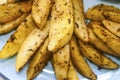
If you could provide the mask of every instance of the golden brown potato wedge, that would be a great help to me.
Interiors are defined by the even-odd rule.
[[[77,72],[74,67],[70,59],[69,63],[68,76],[68,80],[79,80],[79,76],[78,78]]]
[[[73,9],[74,17],[74,25],[75,29],[74,27],[74,32],[77,38],[78,37],[80,39],[81,39],[86,42],[88,42],[89,39],[88,38],[87,25],[86,27],[85,20],[84,11],[83,4],[83,0],[72,0],[74,11]]]
[[[120,11],[119,13],[110,11],[104,11],[103,13],[106,18],[106,19],[114,21],[120,23]]]
[[[17,28],[23,21],[24,19],[25,21],[25,19],[28,15],[28,13],[27,13],[25,14],[24,14],[18,18],[13,21],[0,25],[0,34],[4,34],[9,32]]]
[[[92,45],[93,45],[98,49],[103,52],[108,53],[108,54],[116,56],[116,55],[113,54],[116,53],[107,46],[109,45],[107,45],[98,37],[96,35],[91,28],[88,27],[89,41]]]
[[[103,55],[100,51],[96,49],[91,45],[87,43],[85,43],[80,40],[79,41],[80,48],[84,56],[98,66],[102,68],[109,69],[116,69],[120,66],[118,64],[113,61],[109,58]]]
[[[14,20],[19,17],[24,13],[26,13],[30,12],[32,3],[32,1],[30,0],[27,1],[14,3],[8,3],[0,5],[0,24],[3,24]]]
[[[114,12],[118,12],[119,14],[120,10],[120,9],[116,7],[109,5],[104,4],[100,4],[95,6],[91,8],[90,8],[86,11],[86,15],[85,13],[87,19],[99,21],[101,21],[107,18],[107,15],[103,15],[106,14],[110,11]],[[104,14],[104,12],[105,12],[105,13]]]
[[[78,71],[80,73],[82,73],[80,74],[90,79],[95,80],[96,80],[97,77],[96,76],[90,67],[84,59],[83,55],[82,55],[78,46],[77,39],[76,41],[75,37],[72,37],[71,41],[70,42],[70,47],[71,53],[70,54],[71,60],[73,64]]]
[[[19,72],[29,60],[38,48],[44,41],[47,37],[48,36],[49,26],[49,22],[45,25],[47,26],[43,29],[45,30],[41,30],[37,28],[36,28],[30,33],[21,46],[21,47],[18,53],[16,63],[16,71]]]
[[[114,6],[105,4],[99,4],[95,6],[94,7],[94,8],[103,9],[106,11],[111,11],[116,12],[120,12],[120,9]]]
[[[54,70],[56,75],[56,79],[59,80],[66,80],[68,76],[69,63],[70,57],[70,49],[69,44],[67,44],[55,53],[53,55],[53,60],[52,61],[54,62],[52,62]]]
[[[33,1],[32,10],[32,15],[33,19],[37,25],[39,29],[43,30],[47,21],[48,16],[50,12],[53,1],[54,0],[35,0]]]
[[[97,21],[101,21],[105,19],[106,19],[103,14],[103,9],[102,8],[98,8],[95,6],[93,7],[88,9],[85,14],[86,19],[94,20]]]
[[[35,54],[32,59],[28,67],[27,72],[27,80],[33,80],[42,70],[46,65],[49,60],[51,56],[50,52],[48,52],[47,47],[48,42],[48,38],[47,38],[37,51],[36,50]]]
[[[93,30],[98,37],[104,42],[106,42],[104,43],[108,45],[108,47],[109,47],[115,52],[114,55],[117,55],[115,56],[120,57],[120,48],[119,50],[120,44],[120,39],[109,31],[102,26],[103,25],[98,24],[98,22],[91,22],[91,26],[92,24],[91,28],[92,26]]]
[[[48,50],[52,52],[55,52],[62,47],[67,43],[69,42],[72,36],[74,27],[73,18],[73,11],[72,4],[71,0],[55,0],[55,3],[52,10],[51,15],[52,16],[51,19],[51,24],[49,33],[49,37]]]
[[[0,59],[5,59],[10,57],[16,54],[17,54],[17,53],[19,50],[21,45],[26,38],[29,34],[35,27],[35,23],[34,25],[31,15],[29,15],[21,24],[17,29],[11,36],[6,43],[2,49],[0,53]]]
[[[111,21],[107,20],[103,20],[102,22],[107,29],[115,35],[119,37],[120,37],[120,23],[118,23]]]

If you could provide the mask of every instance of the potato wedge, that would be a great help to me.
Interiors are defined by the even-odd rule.
[[[85,43],[80,40],[79,39],[79,43],[81,51],[85,57],[91,61],[98,66],[102,68],[109,69],[116,69],[120,66],[118,64],[113,61],[109,58],[103,55],[100,51],[96,49],[91,45],[87,43]]]
[[[69,64],[68,76],[68,80],[79,80],[79,78],[77,74],[77,72],[74,67],[70,59]]]
[[[120,37],[120,23],[118,23],[111,21],[107,20],[103,20],[102,22],[107,29],[115,35],[119,37]]]
[[[3,24],[14,20],[19,17],[24,13],[26,13],[30,12],[32,3],[32,1],[30,0],[27,1],[14,3],[8,3],[0,5],[0,24]]]
[[[84,59],[83,55],[82,55],[78,46],[78,44],[76,38],[73,36],[70,42],[70,47],[71,53],[70,54],[71,60],[73,64],[78,71],[80,73],[82,73],[80,74],[90,79],[95,80],[96,80],[97,77],[96,76],[90,67]]]
[[[43,30],[47,21],[48,16],[50,12],[53,1],[54,0],[34,0],[33,2],[32,9],[32,13],[31,11],[33,19],[37,25],[39,29]]]
[[[102,9],[106,11],[111,11],[116,12],[120,12],[120,9],[114,6],[105,4],[99,4],[93,7],[95,8]]]
[[[17,28],[23,21],[24,19],[25,21],[25,19],[28,15],[28,13],[27,13],[25,14],[24,14],[18,18],[13,21],[0,25],[0,34],[4,34],[9,32]]]
[[[56,75],[56,79],[59,80],[66,80],[68,76],[69,63],[70,57],[70,49],[69,44],[66,44],[66,45],[55,53],[53,55],[53,64],[52,62],[54,70]]]
[[[17,54],[17,53],[19,50],[21,45],[26,38],[29,34],[31,32],[33,32],[31,31],[35,28],[35,24],[33,22],[31,15],[29,15],[21,24],[17,29],[11,36],[6,43],[0,52],[0,59],[5,59],[10,57],[16,54]]]
[[[109,45],[107,45],[98,37],[96,35],[91,28],[88,27],[89,41],[92,45],[93,45],[98,49],[101,51],[111,55],[115,56],[117,56],[113,54],[116,53],[107,46]]]
[[[109,5],[104,4],[101,4],[97,5],[88,9],[86,12],[86,14],[85,14],[87,19],[99,21],[101,21],[107,18],[107,14],[105,17],[104,13],[104,11],[106,15],[108,11],[109,13],[109,11],[116,12],[120,12],[120,9],[116,7]]]
[[[51,56],[50,52],[48,52],[47,47],[48,41],[48,37],[41,46],[35,53],[35,54],[32,59],[28,67],[27,72],[27,80],[33,80],[42,70],[45,66],[49,60]]]
[[[91,22],[91,26],[92,24],[91,28],[92,26],[93,30],[98,37],[104,42],[106,42],[104,43],[108,45],[108,47],[109,47],[115,52],[114,55],[117,55],[115,56],[120,57],[120,48],[119,50],[120,44],[120,39],[116,36],[106,29],[101,25],[96,22]]]
[[[120,23],[120,11],[119,13],[110,11],[104,11],[103,14],[106,18],[106,19],[114,21]]]
[[[46,38],[47,38],[49,29],[49,20],[48,23],[47,23],[45,28],[43,29],[45,30],[41,30],[37,28],[34,29],[25,40],[21,46],[21,47],[18,53],[16,63],[16,71],[19,72],[29,60],[31,57],[42,43],[43,43]]]
[[[83,0],[72,0],[74,11],[73,9],[74,19],[74,25],[75,29],[74,27],[74,32],[76,36],[77,37],[82,40],[86,42],[88,42],[89,38],[88,40],[88,34],[87,27],[85,23],[84,9],[83,6]]]
[[[102,20],[106,19],[103,14],[103,10],[104,11],[102,8],[98,8],[95,6],[93,7],[88,9],[85,14],[86,19],[98,21],[102,21]]]
[[[73,11],[72,4],[71,0],[55,0],[55,3],[52,10],[51,14],[52,18],[51,16],[51,22],[49,34],[49,37],[48,50],[52,52],[55,52],[69,42],[72,36],[74,27],[73,18]]]

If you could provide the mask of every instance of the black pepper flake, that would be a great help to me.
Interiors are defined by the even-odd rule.
[[[78,29],[79,27],[79,26],[76,22],[75,25]]]
[[[74,50],[74,47],[72,47],[72,50]]]
[[[29,51],[33,51],[35,50],[29,49],[27,50]]]
[[[13,41],[16,39],[18,39],[13,35],[11,35],[10,40]]]
[[[120,28],[119,29],[118,27],[117,32],[120,32]]]
[[[66,3],[63,5],[67,5],[67,1]]]
[[[19,10],[19,11],[22,15],[24,12],[20,9]]]
[[[70,24],[71,23],[71,19],[68,19],[68,23]]]

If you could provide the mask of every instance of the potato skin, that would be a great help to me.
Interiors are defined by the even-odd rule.
[[[83,55],[81,54],[77,41],[75,37],[73,36],[70,42],[70,47],[71,53],[70,54],[71,60],[74,66],[78,71],[80,74],[90,79],[91,79],[95,80],[97,77],[92,70],[88,64],[85,60]]]
[[[120,23],[120,12],[116,12],[108,11],[104,11],[103,13],[106,18],[106,19],[116,22]]]
[[[80,48],[84,56],[98,66],[102,68],[109,69],[116,69],[120,66],[118,64],[113,61],[109,58],[105,56],[101,53],[100,52],[100,51],[96,49],[91,45],[87,43],[85,43],[79,40],[79,42]]]
[[[79,80],[79,78],[76,70],[75,69],[75,68],[72,63],[71,58],[69,62],[69,63],[68,76],[68,80]]]
[[[31,15],[29,15],[21,24],[14,33],[13,33],[5,44],[1,51],[0,52],[0,59],[4,59],[9,58],[16,54],[17,54],[17,53],[19,50],[21,45],[26,38],[32,31],[35,27],[35,23],[34,25]]]
[[[51,53],[47,50],[48,38],[47,38],[40,47],[41,48],[37,48],[39,49],[35,52],[35,54],[32,58],[32,60],[31,60],[27,70],[27,80],[33,80],[42,70],[46,65],[51,57],[52,56]]]
[[[8,3],[0,5],[0,24],[2,24],[12,21],[21,16],[21,15],[25,13],[29,13],[31,11],[32,1],[30,0],[28,1],[13,3]]]
[[[59,80],[66,80],[68,77],[69,64],[70,56],[70,49],[69,44],[66,44],[66,45],[53,54],[53,59],[52,57],[53,61],[52,59],[53,62],[52,62],[54,70],[56,75],[56,79]]]
[[[13,21],[0,25],[0,34],[4,34],[9,32],[17,28],[25,19],[28,15],[28,13],[24,14],[19,17]]]
[[[114,54],[115,56],[120,57],[120,48],[119,50],[120,44],[120,39],[109,31],[102,26],[104,25],[102,25],[98,22],[94,22],[96,21],[92,22],[91,23],[92,26],[91,26],[96,35],[107,45],[108,45],[108,47],[112,49],[115,53]]]
[[[45,26],[44,30],[41,30],[36,27],[27,37],[24,41],[20,48],[20,49],[17,56],[16,63],[16,71],[19,72],[25,65],[30,59],[34,54],[35,52],[41,45],[48,36],[49,26],[49,21],[47,25],[46,23],[46,28]],[[22,61],[21,59],[22,57]]]
[[[31,13],[34,21],[39,29],[43,30],[47,21],[49,15],[51,10],[52,5],[54,0],[34,0],[33,3],[32,8],[32,12]]]
[[[90,27],[88,27],[89,41],[91,44],[101,51],[114,56],[117,56],[113,54],[116,53],[107,46],[109,45],[107,45],[98,37],[97,36]]]
[[[86,42],[88,42],[89,41],[87,27],[85,21],[84,11],[83,4],[83,0],[72,0],[74,11],[73,9],[74,21],[74,32],[77,38],[78,38]]]
[[[120,29],[119,31],[120,27],[120,23],[115,22],[108,20],[103,20],[102,22],[105,27],[111,32],[115,35],[119,37],[120,37]]]
[[[108,13],[109,11],[115,13],[120,13],[120,9],[116,7],[109,5],[104,4],[100,4],[98,5],[97,5],[88,9],[86,12],[85,17],[88,19],[97,21],[101,21],[107,19],[111,19],[106,17],[110,15]],[[120,20],[115,20],[119,22]],[[115,16],[111,16],[113,17]],[[113,19],[115,18],[111,18]],[[118,16],[118,15],[117,14],[117,16]],[[117,18],[117,17],[116,16],[116,18]]]

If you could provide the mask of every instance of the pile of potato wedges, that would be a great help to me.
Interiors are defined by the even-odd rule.
[[[7,0],[7,2],[3,4],[0,5],[0,35],[8,34],[9,32],[14,31],[3,47],[0,52],[0,60],[2,60],[10,58],[15,55],[16,55],[16,62],[15,64],[16,68],[16,72],[20,72],[28,62],[28,66],[27,71],[27,80],[32,80],[42,71],[49,61],[50,61],[53,67],[56,76],[56,80],[79,80],[78,76],[77,71],[83,76],[89,79],[93,80],[97,80],[97,76],[94,72],[90,66],[86,61],[86,59],[90,61],[101,68],[106,69],[114,70],[119,68],[119,64],[115,62],[107,56],[106,55],[106,54],[112,56],[116,58],[120,58],[120,9],[116,7],[104,4],[100,4],[89,8],[85,13],[84,10],[83,0]]]

